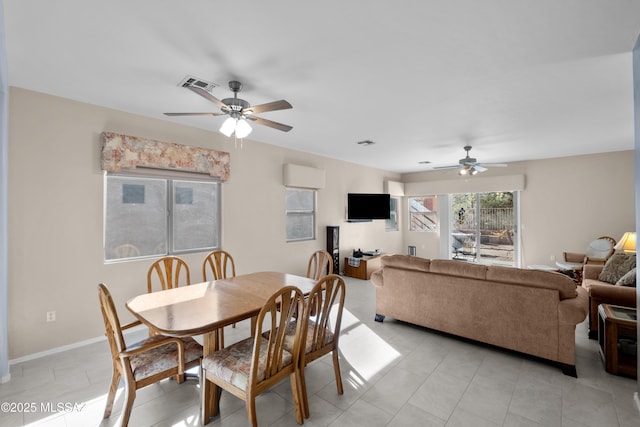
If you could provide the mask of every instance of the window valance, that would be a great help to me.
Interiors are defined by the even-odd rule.
[[[228,152],[164,142],[109,132],[102,132],[102,145],[101,166],[103,170],[110,172],[117,172],[123,169],[133,169],[140,167],[184,171],[199,173],[205,173],[224,181],[228,180],[230,173],[230,156]]]
[[[525,190],[525,175],[508,175],[504,176],[482,177],[475,177],[467,179],[440,180],[434,181],[414,182],[404,183],[405,196],[436,195],[441,194],[471,193],[482,192],[519,191]]]

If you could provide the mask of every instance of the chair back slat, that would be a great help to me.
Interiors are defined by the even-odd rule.
[[[154,282],[159,282],[161,291],[177,287],[182,284],[186,285],[190,285],[190,273],[189,268],[185,261],[178,257],[174,256],[166,256],[155,261],[148,270],[147,278],[148,286],[148,293],[153,292]]]
[[[303,333],[302,342],[308,342],[309,338],[306,334],[311,334],[311,349],[308,354],[327,348],[327,353],[329,347],[336,348],[340,332],[341,322],[345,296],[345,284],[343,279],[339,276],[333,274],[323,277],[313,288],[308,297],[305,305]],[[331,342],[326,342],[329,330],[333,335]],[[332,325],[332,313],[336,314]]]
[[[203,281],[208,281],[209,273],[210,273],[211,280],[219,280],[236,276],[234,260],[230,253],[223,250],[215,250],[208,254],[203,261],[202,270]]]
[[[302,313],[304,309],[304,298],[300,290],[293,286],[287,286],[278,291],[266,301],[257,318],[250,376],[251,380],[249,387],[254,387],[260,382],[266,381],[275,376],[290,364],[283,365],[285,352],[285,341],[287,333],[293,323],[296,324],[294,344],[291,363],[296,363],[299,354],[301,331],[300,322],[296,322],[296,313]],[[263,341],[263,332],[268,330],[272,332],[268,334],[265,352],[267,356],[263,362],[265,367],[264,377],[259,380],[257,372],[260,361],[260,352]]]
[[[327,251],[323,250],[319,250],[314,252],[310,258],[308,265],[307,273],[307,277],[314,280],[318,280],[328,274],[333,274],[333,263],[330,255]]]

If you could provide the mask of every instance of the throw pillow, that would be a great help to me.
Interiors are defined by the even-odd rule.
[[[623,286],[636,287],[636,268],[633,268],[618,280],[616,283],[617,286]]]
[[[636,267],[636,254],[614,253],[607,261],[598,278],[601,281],[614,284],[630,270]]]

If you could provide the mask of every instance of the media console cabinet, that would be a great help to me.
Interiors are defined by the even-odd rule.
[[[344,268],[344,276],[351,277],[364,280],[369,280],[373,272],[381,268],[381,255],[376,255],[374,256],[364,256],[361,258],[359,258],[359,266],[356,267],[349,265],[349,257],[345,257]]]

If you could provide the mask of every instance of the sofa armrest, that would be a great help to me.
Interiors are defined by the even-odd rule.
[[[604,266],[607,260],[607,258],[599,258],[585,257],[585,265],[589,264],[590,265],[599,265]]]
[[[586,254],[582,253],[564,252],[563,253],[563,257],[565,262],[583,263],[585,260]]]
[[[579,286],[576,289],[578,295],[574,298],[568,298],[561,301],[559,305],[559,320],[560,324],[576,325],[585,320],[589,312],[589,294],[587,290]]]
[[[602,283],[603,284],[592,284],[589,290],[589,297],[598,304],[604,303],[631,307],[636,307],[636,288],[632,287],[620,286]]]
[[[377,287],[379,288],[383,287],[383,269],[378,269],[372,273],[370,279],[373,284]]]
[[[585,264],[583,267],[583,280],[586,279],[593,279],[597,280],[604,266],[603,265],[591,264]]]

